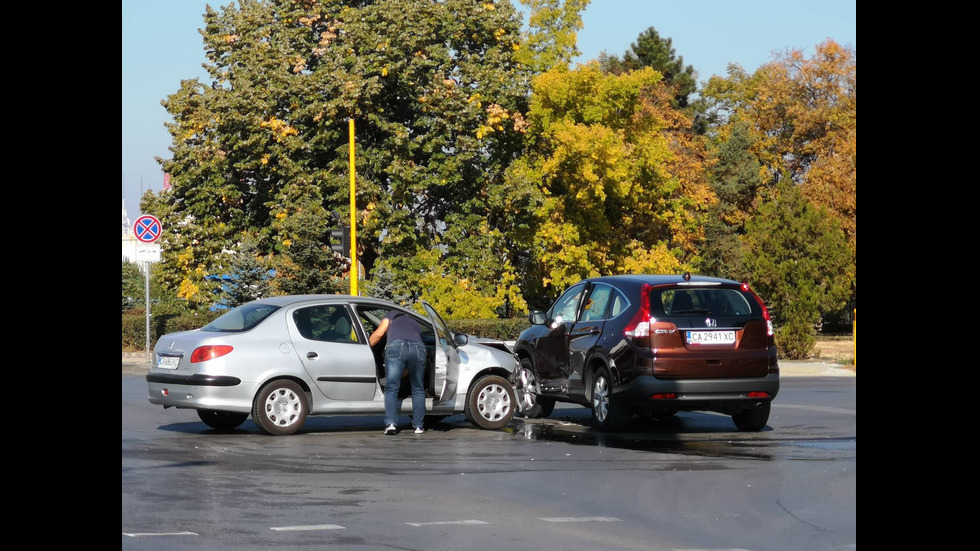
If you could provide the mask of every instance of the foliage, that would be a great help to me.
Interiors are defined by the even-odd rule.
[[[137,263],[124,261],[122,263],[122,310],[123,312],[145,302],[145,281]]]
[[[690,120],[671,107],[672,90],[661,82],[661,75],[649,67],[620,75],[603,73],[595,61],[572,70],[559,66],[536,78],[528,117],[531,140],[523,156],[515,162],[509,175],[517,188],[526,182],[538,182],[539,190],[525,199],[535,215],[519,233],[532,258],[521,288],[535,300],[539,307],[579,278],[602,274],[638,272],[675,272],[683,270],[696,254],[704,210],[716,200],[704,178],[704,150],[690,132]]]
[[[801,359],[812,347],[821,312],[837,311],[846,303],[850,292],[851,270],[855,261],[839,222],[823,208],[812,205],[785,173],[776,187],[773,199],[760,207],[757,214],[746,222],[746,233],[743,238],[746,247],[745,264],[748,280],[766,303],[781,338],[778,342],[783,353],[790,359]]]
[[[717,203],[710,208],[705,224],[705,239],[697,265],[699,272],[703,274],[740,280],[746,277],[742,269],[743,250],[739,238],[745,235],[745,220],[757,212],[758,190],[761,186],[760,165],[757,159],[751,152],[752,139],[747,125],[734,125],[731,135],[711,151],[712,162],[708,170],[708,179],[718,199]]]
[[[519,0],[529,11],[528,29],[525,33],[523,42],[515,58],[533,73],[538,74],[559,65],[569,65],[572,59],[580,54],[577,48],[577,31],[583,27],[581,14],[592,0]]]
[[[455,230],[455,244],[477,252],[489,242],[476,227],[453,228],[480,219],[492,233],[509,219],[502,210],[509,202],[502,174],[521,146],[530,73],[513,58],[521,44],[521,17],[509,2],[383,0],[375,2],[297,0],[292,2],[249,0],[205,12],[203,34],[211,83],[188,80],[163,103],[175,121],[167,126],[173,138],[172,160],[160,161],[173,187],[140,207],[161,217],[165,229],[162,239],[169,284],[186,300],[206,302],[214,298],[208,274],[224,274],[243,231],[258,232],[260,253],[276,265],[275,292],[330,292],[348,267],[330,257],[328,235],[315,228],[333,213],[349,220],[349,120],[356,121],[356,212],[359,258],[369,275],[378,259],[394,259],[386,267],[405,287],[418,287],[429,268],[416,252],[437,250],[452,256],[441,235]],[[497,295],[496,283],[507,275],[505,261],[473,283],[484,294]],[[460,263],[445,262],[443,277],[466,277],[452,272]],[[500,258],[501,251],[484,252],[488,258]]]
[[[621,59],[614,55],[602,54],[599,58],[600,66],[606,71],[616,74],[650,67],[661,73],[666,84],[674,88],[673,107],[681,109],[688,107],[690,95],[697,91],[697,74],[692,65],[684,65],[683,56],[677,56],[671,38],[662,38],[653,26],[640,33]]]
[[[258,249],[255,237],[246,235],[241,242],[238,250],[229,263],[228,278],[221,292],[219,304],[229,309],[273,294],[273,289],[269,280],[271,271],[258,253]]]

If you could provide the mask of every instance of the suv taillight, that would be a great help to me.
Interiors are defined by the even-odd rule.
[[[652,286],[648,284],[643,284],[641,288],[640,299],[640,308],[636,315],[629,321],[625,328],[624,335],[631,338],[649,337],[650,321],[649,294]]]
[[[774,336],[774,328],[771,319],[771,317],[766,306],[761,298],[749,288],[748,283],[742,282],[741,286],[742,290],[750,293],[755,299],[762,309],[762,314],[767,324],[767,336]]]

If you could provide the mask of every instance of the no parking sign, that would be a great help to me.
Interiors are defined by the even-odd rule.
[[[133,227],[134,235],[140,242],[147,243],[153,243],[159,238],[162,231],[162,225],[158,218],[152,215],[141,215],[135,222]]]

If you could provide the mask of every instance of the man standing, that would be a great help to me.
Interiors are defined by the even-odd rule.
[[[387,332],[388,338],[385,348],[385,380],[384,394],[385,416],[385,435],[396,435],[400,401],[398,397],[403,371],[408,370],[408,378],[411,386],[414,434],[424,434],[423,422],[425,411],[425,399],[424,378],[426,351],[421,335],[421,327],[412,317],[396,310],[391,310],[384,317],[377,328],[369,337],[370,346],[374,346]]]

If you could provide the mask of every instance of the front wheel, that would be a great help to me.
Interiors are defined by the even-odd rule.
[[[261,432],[272,435],[291,435],[298,431],[304,423],[309,411],[307,397],[301,386],[293,381],[286,379],[280,379],[268,383],[262,387],[256,396],[253,404],[252,415],[253,420]]]
[[[613,382],[606,367],[602,367],[597,370],[593,382],[591,400],[592,417],[595,428],[605,431],[615,431],[622,427],[630,413],[613,397]]]
[[[771,402],[766,402],[765,404],[757,408],[742,411],[731,416],[737,428],[742,431],[749,431],[756,432],[760,431],[766,426],[771,410]]]
[[[516,399],[513,388],[507,380],[497,375],[487,375],[478,379],[472,386],[467,395],[464,413],[468,420],[481,429],[494,430],[499,429],[509,424],[515,415],[516,405]]]
[[[242,424],[247,418],[249,414],[245,413],[232,412],[212,410],[197,410],[199,418],[208,426],[214,429],[223,430],[228,430],[236,428]]]
[[[515,393],[522,406],[521,414],[528,419],[544,418],[551,414],[555,406],[555,400],[537,396],[537,381],[532,368],[530,360],[522,357],[519,370],[515,375]]]

